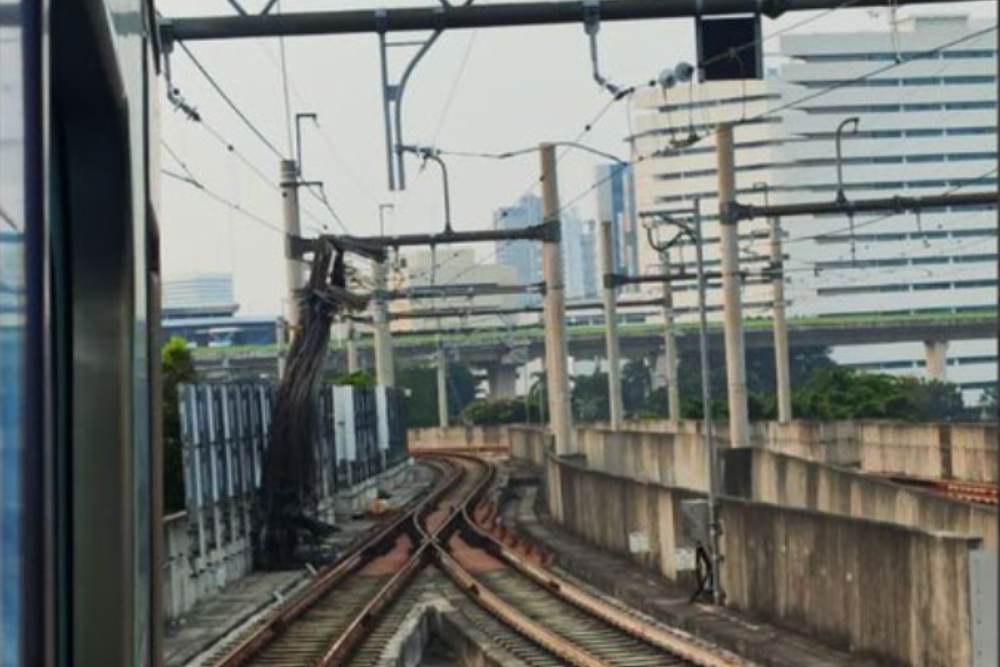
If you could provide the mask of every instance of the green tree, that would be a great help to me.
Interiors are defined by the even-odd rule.
[[[828,420],[847,419],[883,419],[909,421],[966,421],[974,418],[974,412],[964,407],[960,391],[956,385],[934,381],[923,381],[915,378],[876,373],[867,373],[840,367],[819,371],[802,387],[793,393],[793,410],[797,417],[804,419]]]
[[[438,425],[436,368],[428,366],[410,366],[397,371],[397,385],[409,391],[406,403],[407,427],[425,427]],[[459,415],[465,407],[475,399],[477,381],[465,364],[448,364],[447,372],[449,415]]]
[[[997,390],[996,386],[992,386],[985,389],[980,399],[979,406],[980,419],[984,421],[998,421],[998,415]]]
[[[589,375],[578,375],[573,377],[571,392],[572,400],[572,408],[574,419],[584,422],[607,421],[610,413],[608,391],[608,378],[607,374],[596,369]]]
[[[178,384],[195,382],[197,377],[191,352],[185,339],[174,335],[161,350],[164,463],[164,511],[168,513],[184,510],[185,505],[182,444],[180,434],[180,420],[178,402]]]
[[[375,386],[375,380],[366,371],[360,370],[353,373],[341,373],[333,375],[328,379],[331,384],[342,386],[352,386],[368,388]]]
[[[515,397],[511,398],[496,398],[475,400],[464,408],[461,414],[462,423],[478,425],[488,425],[522,423],[526,422],[526,405],[523,397]]]

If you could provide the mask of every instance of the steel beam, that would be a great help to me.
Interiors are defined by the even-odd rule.
[[[732,217],[736,220],[746,220],[759,217],[764,218],[839,213],[852,214],[863,213],[916,211],[931,208],[947,206],[959,207],[981,205],[997,205],[1000,200],[1000,192],[994,191],[982,192],[932,195],[916,197],[899,196],[839,202],[835,201],[815,202],[762,206],[734,203],[732,207]]]
[[[406,8],[349,10],[253,15],[167,18],[160,23],[163,40],[206,40],[240,38],[359,33],[385,34],[389,32],[408,31],[471,29],[575,23],[583,24],[586,2],[559,0],[443,7],[439,5]],[[760,13],[773,19],[788,11],[832,9],[842,4],[841,0],[606,0],[599,5],[601,22],[722,15],[740,13]],[[851,6],[855,8],[885,5],[885,0],[855,0]],[[941,5],[943,0],[898,0],[898,5],[936,3]]]
[[[560,237],[559,222],[555,221],[517,229],[496,230],[492,229],[467,231],[380,236],[360,237],[348,235],[323,235],[322,238],[334,244],[347,245],[351,247],[380,248],[396,248],[408,246],[431,246],[455,244],[485,242],[524,240],[545,241],[558,241]]]

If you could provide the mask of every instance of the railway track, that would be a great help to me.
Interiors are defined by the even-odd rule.
[[[751,664],[687,635],[615,606],[558,578],[542,566],[535,553],[514,549],[496,536],[494,504],[484,500],[494,484],[496,467],[480,458],[450,452],[424,457],[426,462],[441,469],[441,480],[424,500],[414,504],[357,550],[323,573],[312,586],[242,636],[220,648],[215,666],[377,665],[412,607],[430,591],[445,603],[453,620],[472,630],[515,665],[575,665],[582,667],[677,665],[708,667],[740,667]]]

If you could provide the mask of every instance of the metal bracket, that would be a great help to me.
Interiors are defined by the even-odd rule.
[[[722,202],[721,209],[720,224],[736,224],[742,220],[747,220],[752,218],[754,214],[754,207],[751,205],[745,205],[734,200],[727,202]]]
[[[384,8],[374,10],[375,25],[379,40],[381,80],[383,92],[383,117],[389,190],[394,191],[406,189],[405,163],[403,157],[404,140],[402,122],[402,105],[406,84],[416,66],[443,32],[443,21],[435,28],[430,36],[422,41],[389,42],[386,37],[388,30],[388,15]],[[409,47],[418,45],[418,50],[407,64],[397,82],[389,82],[389,49],[395,47]],[[445,1],[436,14],[443,18],[445,11],[452,6]]]
[[[582,15],[585,32],[589,38],[590,53],[593,79],[601,86],[617,98],[623,94],[622,89],[609,81],[601,74],[599,62],[597,38],[600,28],[600,0],[583,0],[582,7]]]
[[[539,225],[540,229],[539,239],[544,242],[557,243],[561,242],[561,224],[559,219],[555,219],[546,221]]]

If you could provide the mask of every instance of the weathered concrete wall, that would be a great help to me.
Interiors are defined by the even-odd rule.
[[[186,511],[166,516],[163,523],[164,535],[164,561],[161,572],[161,581],[164,619],[169,622],[175,621],[193,608],[196,602],[218,590],[224,585],[249,573],[252,569],[252,547],[247,536],[226,543],[222,548],[214,548],[203,556],[195,557],[190,537],[190,523]]]
[[[996,424],[911,424],[860,422],[858,426],[861,449],[860,463],[863,470],[872,472],[898,474],[918,477],[954,479],[977,482],[997,482],[998,429]]]
[[[724,562],[721,578],[729,606],[751,612],[768,620],[827,638],[848,649],[872,655],[889,664],[949,667],[971,666],[971,625],[968,581],[970,552],[979,544],[975,538],[928,532],[891,524],[727,498],[721,504]]]
[[[996,424],[916,424],[882,421],[846,421],[824,422],[794,421],[787,424],[772,422],[756,422],[751,425],[751,445],[808,459],[846,466],[855,466],[866,472],[926,478],[946,478],[966,481],[998,483],[998,429]],[[671,433],[692,435],[700,432],[701,422],[687,420],[678,422],[655,420],[628,422],[625,429],[632,431]],[[728,428],[720,422],[714,430],[723,446],[728,446]]]
[[[529,426],[507,426],[511,457],[533,462],[537,467],[545,464],[547,451],[555,449],[550,437],[543,428]]]
[[[680,571],[691,558],[678,558],[677,549],[693,550],[694,545],[682,535],[680,505],[682,499],[700,497],[698,493],[646,480],[634,480],[624,476],[589,469],[582,464],[552,457],[547,461],[547,479],[551,514],[567,529],[594,544],[627,557],[644,567],[655,571],[672,580],[676,579]]]
[[[576,437],[580,453],[586,457],[587,465],[595,469],[640,480],[648,480],[666,485],[701,490],[707,489],[708,471],[707,459],[701,438],[698,434],[615,431],[609,429],[588,427],[576,429]]]
[[[814,634],[842,647],[876,656],[881,663],[949,667],[970,665],[971,627],[968,585],[969,553],[982,543],[978,538],[925,531],[911,527],[727,497],[720,499],[724,557],[722,581],[728,605],[791,628]],[[626,556],[643,567],[674,580],[681,573],[683,549],[689,547],[680,525],[680,501],[700,495],[693,491],[587,468],[580,459],[549,457],[546,467],[550,512],[561,525],[594,544]]]
[[[414,428],[407,430],[409,451],[441,449],[491,449],[498,448],[509,449],[508,428],[503,426],[454,426],[446,427]]]
[[[779,505],[811,509],[836,514],[859,517],[930,530],[936,530],[982,537],[986,549],[998,551],[998,508],[946,498],[929,491],[907,487],[848,469],[755,448],[723,451],[724,487],[728,494]]]

